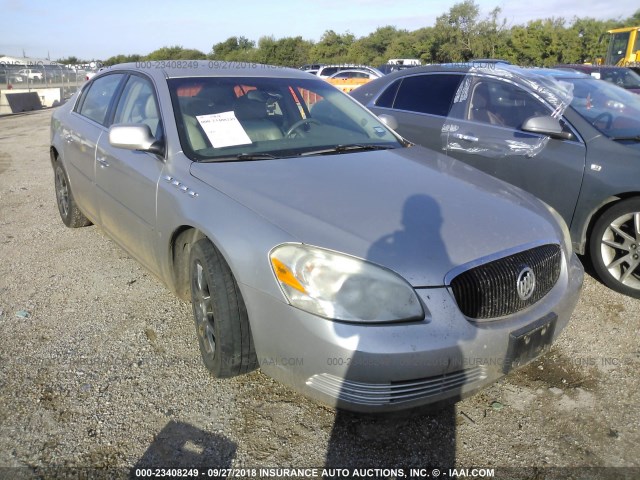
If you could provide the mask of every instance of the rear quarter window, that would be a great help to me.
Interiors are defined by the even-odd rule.
[[[376,106],[386,108],[392,108],[397,94],[398,88],[402,82],[402,78],[392,83],[379,97],[375,102]]]

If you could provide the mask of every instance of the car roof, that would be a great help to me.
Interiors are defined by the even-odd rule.
[[[101,75],[113,71],[137,71],[154,77],[173,78],[196,77],[249,77],[296,78],[309,79],[310,75],[305,71],[292,68],[245,62],[232,62],[212,60],[167,60],[165,61],[144,61],[120,64],[105,68]]]
[[[627,67],[623,67],[610,65],[596,65],[574,64],[564,64],[560,65],[557,65],[552,68],[566,69],[565,68],[569,69],[573,69],[587,71],[592,72],[604,70],[608,70],[612,71],[617,70],[627,70]]]
[[[343,63],[341,64],[324,64],[320,66],[324,67],[328,67],[355,68],[373,68],[363,64],[355,64]]]
[[[362,68],[350,68],[342,70],[341,70],[331,75],[335,75],[352,72],[371,74],[371,70],[366,70]]]
[[[503,59],[485,58],[478,58],[476,59],[472,59],[471,62],[474,63],[482,62],[483,63],[495,63],[506,64],[510,64],[512,63],[508,61]]]
[[[340,70],[345,70],[349,69],[350,70],[356,69],[374,71],[379,73],[383,73],[375,67],[373,67],[361,64],[328,64],[323,66],[319,68],[319,73],[326,69],[335,68],[340,68]]]
[[[438,72],[466,73],[473,69],[489,74],[493,72],[506,71],[525,78],[530,78],[537,75],[558,78],[593,78],[588,75],[577,71],[532,67],[532,68],[500,63],[468,62],[470,63],[459,63],[441,64],[417,67],[389,73],[386,77],[389,80],[395,78],[423,73]]]
[[[551,77],[558,79],[595,79],[589,75],[582,72],[567,69],[545,68],[537,68],[531,70],[534,70],[535,74],[544,76]]]
[[[369,102],[396,80],[422,74],[435,73],[451,73],[456,75],[477,74],[498,79],[508,79],[512,82],[531,88],[541,89],[543,95],[550,103],[555,105],[559,99],[566,104],[570,103],[571,88],[563,84],[575,79],[590,81],[599,81],[593,77],[583,73],[567,70],[560,70],[544,68],[528,68],[505,64],[494,63],[480,67],[476,64],[464,63],[423,66],[391,73],[382,78],[373,80],[349,93],[354,97],[362,102]]]

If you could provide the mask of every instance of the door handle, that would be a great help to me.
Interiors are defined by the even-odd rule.
[[[107,161],[106,157],[102,157],[98,156],[99,157],[96,157],[97,162],[99,163],[101,168],[104,168],[109,167],[109,163]]]
[[[452,135],[455,136],[453,137],[459,139],[464,140],[470,142],[478,142],[480,138],[471,135],[465,134],[456,133]]]

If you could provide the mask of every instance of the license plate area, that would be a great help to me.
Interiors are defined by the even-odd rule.
[[[504,364],[503,372],[506,373],[512,369],[523,365],[534,359],[549,350],[554,334],[557,318],[557,314],[551,313],[546,316],[509,334],[509,343],[506,358]]]

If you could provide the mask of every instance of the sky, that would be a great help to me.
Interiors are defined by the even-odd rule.
[[[461,0],[318,0],[312,2],[284,0],[269,1],[261,0],[228,1],[184,0],[173,2],[161,2],[157,0],[85,0],[81,2],[66,0],[0,0],[0,55],[18,56],[57,59],[73,56],[87,60],[103,60],[118,54],[147,54],[161,47],[178,45],[209,53],[213,45],[232,36],[243,36],[257,42],[260,37],[272,35],[276,38],[301,36],[306,40],[318,41],[326,29],[341,33],[349,32],[358,37],[366,36],[379,27],[390,25],[410,31],[434,25],[436,19]],[[508,26],[523,25],[531,20],[562,17],[569,21],[575,17],[603,20],[629,18],[640,8],[637,0],[536,0],[535,8],[521,0],[476,0],[482,19],[497,6],[501,9],[500,19],[505,19]]]

